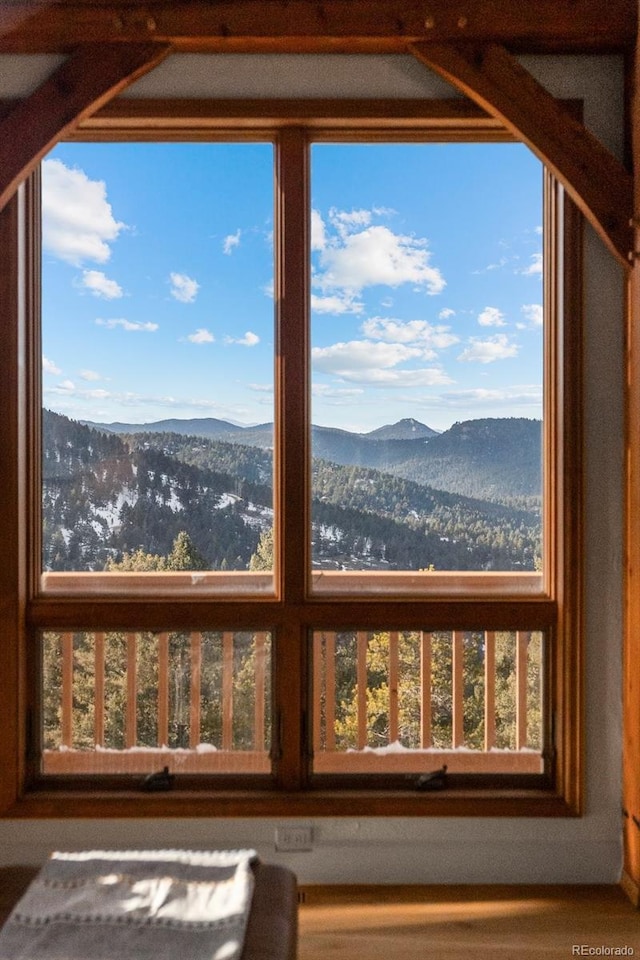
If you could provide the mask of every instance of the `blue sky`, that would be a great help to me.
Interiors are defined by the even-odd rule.
[[[525,147],[513,144],[318,144],[312,148],[312,419],[316,423],[364,432],[408,416],[442,430],[455,421],[487,416],[540,416],[542,371],[541,166]],[[61,144],[43,164],[43,393],[45,406],[78,419],[134,422],[211,416],[249,424],[273,418],[273,149],[271,144],[191,144]]]

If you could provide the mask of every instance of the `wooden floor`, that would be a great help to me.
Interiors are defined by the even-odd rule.
[[[507,887],[483,886],[385,888],[303,887],[299,918],[300,927],[299,960],[485,960],[564,960],[573,956],[640,956],[640,912],[635,909],[618,887],[597,886],[575,887]],[[629,948],[622,954],[603,948]]]

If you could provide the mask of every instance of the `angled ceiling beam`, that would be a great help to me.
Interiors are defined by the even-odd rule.
[[[170,43],[180,51],[249,52],[314,52],[369,51],[404,52],[406,43],[426,40],[441,43],[463,40],[478,42],[499,42],[519,51],[610,51],[633,47],[638,16],[636,0],[573,0],[357,0],[163,0],[148,0],[142,3],[123,0],[59,0],[52,6],[45,0],[11,0],[12,12],[37,13],[1,42],[0,49],[9,52],[66,52],[79,43],[115,40],[138,41],[146,37]]]
[[[480,47],[424,44],[416,44],[409,48],[417,58],[463,92],[489,113],[498,118],[548,166],[620,262],[628,268],[632,249],[633,179],[623,166],[602,144],[598,139],[521,66],[509,52],[495,44]]]
[[[84,46],[74,53],[28,97],[20,101],[0,122],[0,210],[4,207],[19,185],[35,168],[45,154],[63,137],[74,130],[78,124],[132,82],[163,60],[171,48],[167,45],[140,43],[135,44],[109,44]]]
[[[49,4],[58,0],[39,0],[38,6],[23,4],[9,6],[6,2],[0,6],[0,37],[4,34],[11,32],[20,26],[24,26],[25,22],[43,9]]]

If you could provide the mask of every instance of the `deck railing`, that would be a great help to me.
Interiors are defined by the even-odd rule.
[[[502,633],[491,631],[409,632],[415,660],[408,669],[401,661],[403,633],[391,630],[380,634],[358,631],[349,637],[354,649],[355,681],[349,721],[345,723],[345,704],[337,690],[337,646],[345,636],[326,631],[314,634],[314,699],[313,722],[314,768],[317,772],[360,772],[425,771],[425,752],[435,755],[453,771],[541,772],[541,637],[529,631]],[[496,666],[496,644],[511,646],[507,663],[512,668],[508,676],[499,676]],[[384,671],[383,694],[372,702],[370,676],[372,670]],[[476,700],[482,697],[482,716],[469,731],[470,699]],[[482,649],[474,670],[465,654],[473,643]],[[413,686],[413,715],[410,722],[401,719],[408,711],[409,688]],[[434,676],[435,658],[445,652],[446,668]],[[377,665],[370,663],[377,636]],[[498,710],[497,688],[505,701]],[[349,728],[338,743],[339,728]],[[371,734],[377,723],[377,737]],[[500,666],[504,672],[504,655]]]
[[[415,772],[445,762],[451,771],[540,772],[542,636],[526,631],[506,633],[488,632],[316,631],[313,636],[312,768],[316,773]],[[270,636],[267,632],[225,633],[48,633],[43,636],[45,723],[44,773],[148,773],[167,765],[176,772],[265,773],[270,771]]]

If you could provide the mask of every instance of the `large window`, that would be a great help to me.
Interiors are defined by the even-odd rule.
[[[182,142],[73,142],[56,147],[19,200],[21,219],[6,224],[24,244],[14,266],[28,295],[27,335],[15,343],[17,363],[27,360],[23,446],[29,494],[21,509],[30,533],[20,558],[26,576],[24,800],[36,811],[59,809],[61,790],[80,811],[91,800],[110,810],[114,790],[135,810],[279,812],[323,813],[576,812],[579,798],[577,647],[580,579],[578,566],[579,239],[577,218],[562,192],[525,147],[495,133],[487,143],[471,122],[447,142],[425,121],[400,134],[363,131],[355,118],[351,130],[281,126],[250,142],[244,129]]]

